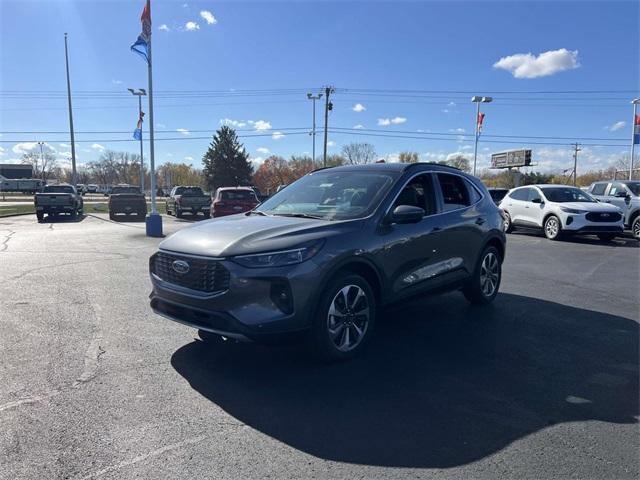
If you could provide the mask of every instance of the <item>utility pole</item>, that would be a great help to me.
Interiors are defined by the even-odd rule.
[[[40,159],[42,171],[42,178],[41,178],[44,183],[45,179],[44,157],[43,150],[44,142],[40,141],[37,142],[40,148]]]
[[[324,142],[323,163],[323,167],[327,167],[327,154],[328,132],[328,114],[330,110],[334,107],[330,101],[330,95],[336,90],[331,86],[326,86],[325,89],[325,111],[324,134]]]
[[[579,143],[576,142],[574,145],[574,152],[573,156],[574,158],[573,179],[573,186],[576,186],[577,180],[577,166],[578,154],[581,150],[579,147]]]
[[[76,185],[77,180],[76,175],[76,167],[75,144],[74,132],[73,119],[72,108],[71,91],[70,80],[69,67],[68,52],[67,37],[67,33],[64,34],[65,44],[66,75],[67,84],[68,102],[69,117],[70,133],[72,164],[72,185]]]
[[[315,154],[316,134],[316,100],[322,99],[323,94],[321,93],[315,96],[308,92],[307,97],[308,99],[312,100],[313,104],[313,111],[312,130],[311,134],[313,140],[312,153],[312,157],[314,164],[316,158]]]

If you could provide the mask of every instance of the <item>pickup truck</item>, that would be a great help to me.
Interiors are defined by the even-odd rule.
[[[116,215],[121,214],[128,216],[132,214],[136,214],[138,218],[144,218],[147,213],[147,206],[145,197],[139,187],[127,185],[119,185],[113,187],[108,201],[109,217],[112,220],[116,220]]]
[[[211,197],[203,192],[202,187],[194,186],[176,186],[171,191],[170,195],[166,201],[166,210],[168,215],[175,214],[176,218],[181,218],[184,212],[188,212],[195,216],[201,211],[207,219],[210,215]]]
[[[640,241],[640,180],[613,180],[593,182],[586,191],[602,203],[609,203],[618,207],[624,212],[624,223],[626,228],[630,229],[634,237]]]
[[[45,186],[42,193],[35,194],[34,200],[34,204],[36,211],[36,215],[38,222],[42,222],[45,214],[56,216],[61,213],[65,213],[70,215],[73,220],[79,215],[83,215],[83,200],[81,196],[73,185],[63,184],[58,185],[49,185]]]

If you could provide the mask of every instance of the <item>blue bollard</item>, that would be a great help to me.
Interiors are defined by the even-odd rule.
[[[146,218],[146,235],[150,237],[163,237],[162,218],[160,214],[156,213],[150,213]]]

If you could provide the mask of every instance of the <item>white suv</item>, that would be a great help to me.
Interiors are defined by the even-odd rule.
[[[501,202],[499,206],[503,213],[505,224],[505,231],[509,232],[518,227],[542,229],[547,238],[553,240],[559,239],[563,234],[595,234],[603,241],[611,241],[617,236],[623,234],[623,213],[618,207],[608,204],[600,203],[590,195],[576,187],[560,185],[532,185],[512,189]]]

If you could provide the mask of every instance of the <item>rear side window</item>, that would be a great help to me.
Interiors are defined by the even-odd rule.
[[[607,184],[605,183],[598,183],[593,185],[592,192],[591,190],[592,195],[604,195],[606,188]]]
[[[528,188],[521,188],[523,189],[514,190],[510,195],[509,193],[509,197],[515,200],[527,201],[529,196],[529,193],[530,189]]]
[[[470,192],[465,181],[461,176],[439,173],[437,177],[443,197],[444,211],[448,211],[466,207],[471,205],[471,201]]]

